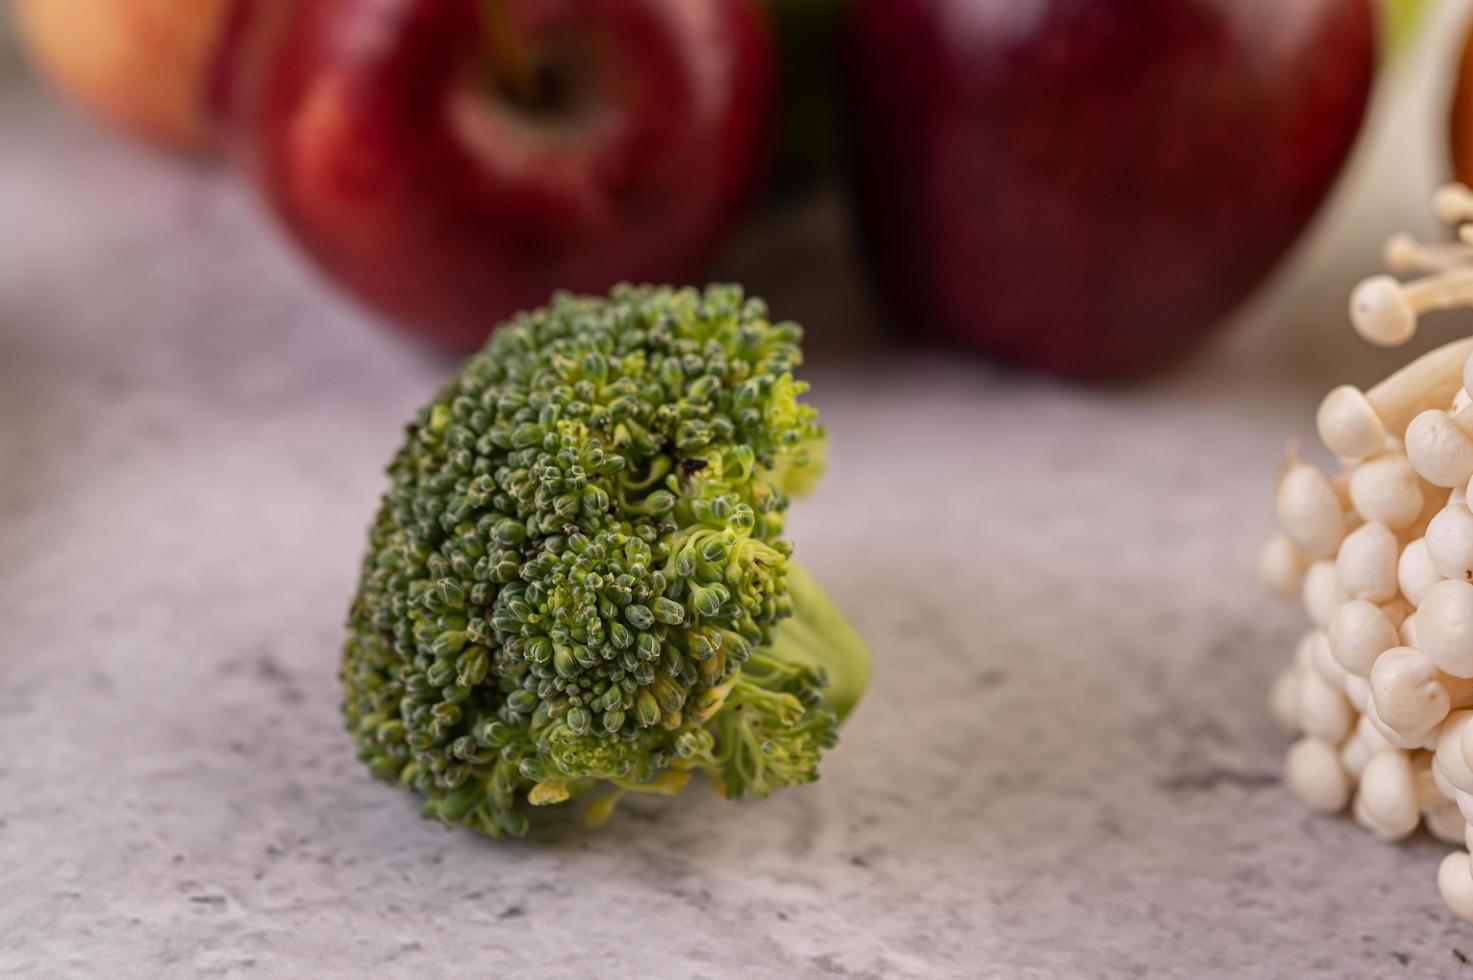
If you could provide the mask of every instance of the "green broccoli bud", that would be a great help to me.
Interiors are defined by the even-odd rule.
[[[801,361],[799,326],[769,321],[764,303],[729,286],[697,290],[622,286],[606,299],[558,295],[548,307],[521,314],[501,326],[417,417],[393,462],[350,614],[342,672],[346,724],[372,774],[423,796],[426,816],[496,835],[526,833],[530,808],[592,797],[588,817],[601,822],[625,791],[675,793],[699,770],[729,796],[757,795],[817,778],[819,758],[868,682],[868,654],[862,641],[813,581],[793,563],[782,530],[789,495],[815,482],[825,436],[792,373]]]

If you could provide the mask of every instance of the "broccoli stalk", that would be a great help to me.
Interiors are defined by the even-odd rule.
[[[868,685],[870,670],[868,648],[814,579],[794,562],[787,563],[787,585],[794,612],[780,623],[770,646],[755,651],[742,670],[730,680],[715,730],[718,752],[701,766],[729,797],[736,798],[749,793],[763,797],[774,787],[817,779],[817,750],[834,745],[838,725],[849,714]]]
[[[863,643],[812,579],[791,561],[792,545],[781,537],[789,495],[817,482],[824,435],[792,372],[800,360],[800,328],[767,320],[765,305],[728,286],[705,291],[620,287],[607,299],[563,296],[502,326],[417,418],[393,464],[350,615],[343,667],[346,721],[372,773],[424,796],[426,816],[493,834],[525,834],[531,808],[585,798],[595,823],[627,792],[679,793],[693,772],[704,772],[730,798],[817,779],[819,758],[868,682],[868,656]]]
[[[828,679],[822,690],[823,706],[833,713],[841,723],[855,707],[870,682],[870,658],[867,645],[817,582],[796,561],[788,564],[788,586],[794,609],[793,616],[779,625],[771,652],[774,658],[785,663],[805,665]]]

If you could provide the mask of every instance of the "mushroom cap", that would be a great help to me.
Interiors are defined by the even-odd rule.
[[[1397,232],[1388,237],[1382,246],[1382,263],[1393,271],[1410,271],[1415,268],[1416,256],[1418,251],[1416,239],[1410,234],[1405,232]]]
[[[1293,466],[1285,473],[1277,488],[1275,508],[1280,525],[1298,549],[1311,557],[1328,558],[1335,555],[1346,533],[1344,507],[1322,472],[1312,465],[1300,463]]]
[[[1445,843],[1454,844],[1463,844],[1467,824],[1459,809],[1452,800],[1444,804],[1431,807],[1423,812],[1423,821],[1429,832],[1433,837]]]
[[[1377,754],[1370,759],[1361,775],[1357,800],[1357,817],[1362,817],[1378,835],[1391,840],[1400,839],[1412,833],[1420,823],[1420,810],[1415,789],[1414,775],[1406,751],[1388,751]]]
[[[1398,583],[1402,595],[1415,606],[1419,606],[1426,594],[1440,579],[1428,553],[1425,538],[1418,538],[1407,545],[1403,550],[1398,561]]]
[[[1330,619],[1329,637],[1330,649],[1337,663],[1349,672],[1366,677],[1379,655],[1397,645],[1396,629],[1383,611],[1361,598],[1340,604]]]
[[[1302,601],[1311,620],[1318,628],[1324,629],[1328,628],[1336,612],[1348,599],[1333,561],[1322,560],[1312,563],[1306,573],[1302,586]]]
[[[1462,736],[1467,727],[1470,713],[1464,709],[1452,713],[1443,725],[1434,753],[1434,768],[1447,784],[1459,791],[1465,792],[1473,786],[1473,769],[1469,769],[1462,745]]]
[[[1298,596],[1309,561],[1283,532],[1278,532],[1268,541],[1260,553],[1258,565],[1258,576],[1261,584],[1274,593],[1286,599],[1292,599]]]
[[[1439,487],[1455,488],[1465,486],[1473,475],[1473,443],[1448,413],[1437,409],[1429,409],[1419,414],[1409,423],[1405,435],[1406,453],[1413,468],[1428,482]],[[1309,498],[1305,496],[1302,504],[1307,507]]]
[[[1372,699],[1377,717],[1399,735],[1409,739],[1418,738],[1445,719],[1451,706],[1448,690],[1439,682],[1437,668],[1421,651],[1408,647],[1397,647],[1386,651],[1375,661],[1369,680]]]
[[[1439,792],[1450,800],[1455,800],[1457,789],[1448,779],[1442,768],[1436,765],[1435,760],[1430,770],[1433,781]]]
[[[1384,424],[1363,392],[1351,385],[1342,385],[1329,392],[1319,406],[1316,417],[1317,430],[1323,443],[1336,456],[1363,460],[1381,450],[1385,445],[1387,432]]]
[[[1379,346],[1394,347],[1406,342],[1415,334],[1417,315],[1404,293],[1400,284],[1394,277],[1382,274],[1366,278],[1355,287],[1351,294],[1349,306],[1351,320],[1358,334],[1368,341]]]
[[[1352,737],[1343,744],[1340,749],[1340,757],[1341,765],[1352,778],[1357,780],[1374,753],[1362,740]]]
[[[1342,692],[1326,682],[1319,672],[1312,667],[1307,670],[1301,670],[1298,687],[1298,719],[1305,732],[1334,744],[1341,742],[1351,731],[1355,721],[1354,712]]]
[[[1473,217],[1473,195],[1464,184],[1450,182],[1440,186],[1434,191],[1432,199],[1432,208],[1439,221],[1449,224],[1457,224]]]
[[[1334,656],[1327,637],[1323,631],[1315,630],[1303,638],[1300,643],[1307,648],[1309,662],[1313,668],[1327,684],[1338,690],[1344,690],[1347,679],[1350,675]]]
[[[1270,695],[1270,707],[1276,721],[1287,734],[1296,734],[1300,732],[1299,715],[1299,670],[1295,667],[1291,666],[1280,673],[1272,684]]]
[[[1424,539],[1428,558],[1439,577],[1447,579],[1473,580],[1473,512],[1460,503],[1442,508],[1428,525]]]
[[[1287,755],[1285,766],[1285,780],[1290,790],[1311,808],[1326,813],[1335,813],[1344,809],[1351,790],[1350,780],[1341,765],[1334,745],[1319,738],[1307,737],[1296,742]]]
[[[1336,567],[1342,586],[1348,598],[1380,602],[1392,599],[1398,592],[1397,569],[1400,547],[1394,532],[1379,522],[1367,522],[1349,533],[1344,539],[1337,554]]]
[[[1442,727],[1436,726],[1426,735],[1416,738],[1408,738],[1401,735],[1380,719],[1376,711],[1374,699],[1368,699],[1362,719],[1371,725],[1384,743],[1393,748],[1405,750],[1411,750],[1424,747],[1424,743],[1433,742]]]
[[[1437,583],[1426,594],[1416,616],[1416,635],[1420,648],[1434,664],[1444,672],[1460,678],[1473,677],[1473,584],[1460,580],[1445,580]]]
[[[1460,917],[1473,924],[1473,872],[1470,872],[1470,854],[1465,851],[1454,851],[1446,856],[1439,866],[1437,874],[1438,891],[1448,906]]]
[[[1367,460],[1353,470],[1349,480],[1349,492],[1352,505],[1366,520],[1377,521],[1398,529],[1412,525],[1421,514],[1426,502],[1417,473],[1402,453],[1390,453]]]

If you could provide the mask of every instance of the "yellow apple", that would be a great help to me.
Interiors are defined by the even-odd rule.
[[[13,14],[18,34],[36,67],[59,88],[81,105],[132,132],[178,150],[198,152],[209,147],[210,135],[205,103],[206,81],[228,7],[228,0],[14,0]]]

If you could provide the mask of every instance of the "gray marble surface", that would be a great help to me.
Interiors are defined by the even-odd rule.
[[[1473,931],[1443,908],[1433,884],[1439,844],[1381,845],[1344,820],[1311,817],[1279,785],[1285,742],[1266,713],[1264,691],[1304,621],[1252,585],[1252,554],[1271,523],[1269,485],[1285,434],[1306,435],[1320,387],[1271,369],[1271,337],[1249,325],[1171,378],[1136,389],[1088,392],[1010,376],[961,358],[893,349],[875,333],[828,203],[760,227],[735,248],[726,268],[812,327],[814,398],[833,433],[832,470],[821,493],[797,507],[792,527],[801,553],[874,646],[875,683],[815,785],[742,806],[697,789],[675,800],[633,802],[599,833],[557,823],[525,841],[491,841],[422,822],[410,798],[367,778],[340,727],[335,674],[342,621],[364,535],[401,422],[444,378],[450,365],[393,336],[320,284],[232,182],[111,139],[14,84],[0,90],[0,973],[7,976],[961,977],[1448,977],[1472,975]]]

